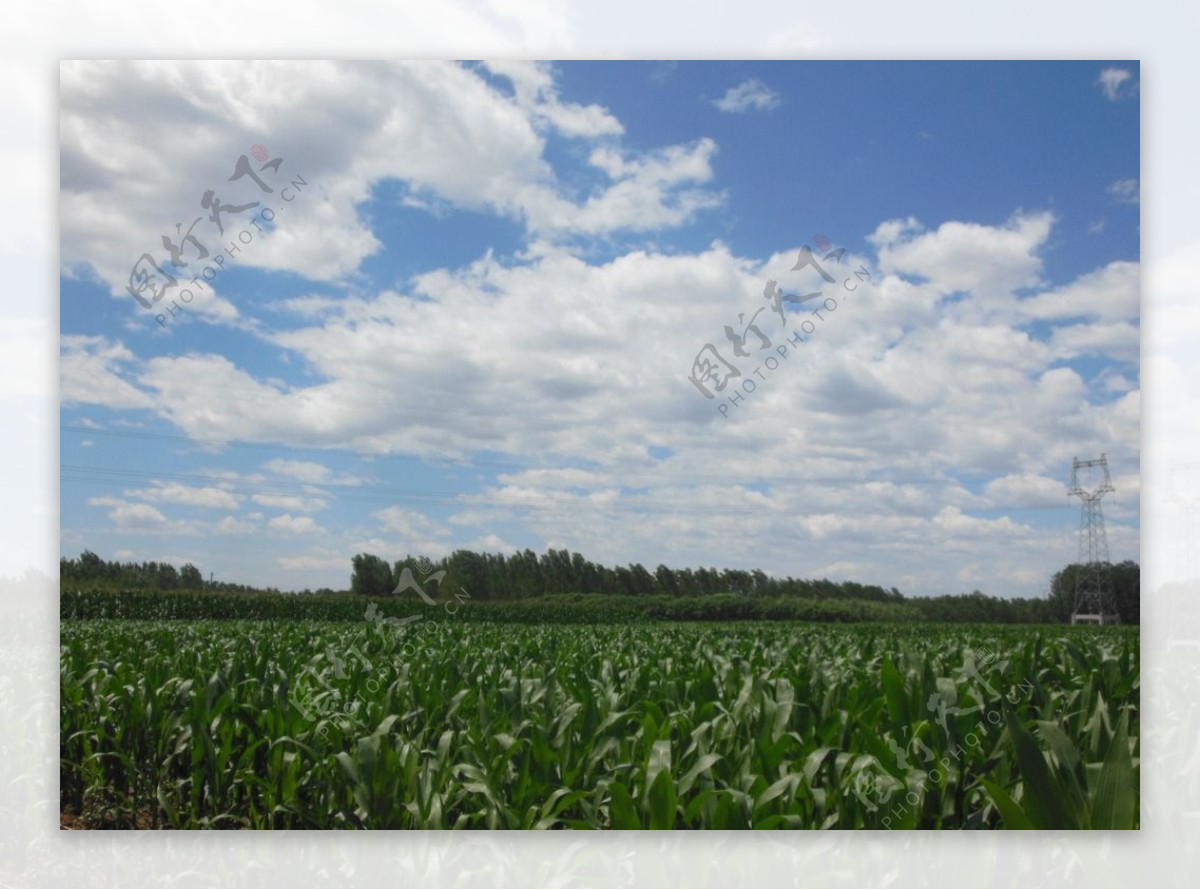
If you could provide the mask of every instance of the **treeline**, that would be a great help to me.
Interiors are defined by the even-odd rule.
[[[178,569],[172,564],[152,561],[136,563],[104,560],[92,551],[85,549],[78,559],[60,558],[60,586],[65,589],[109,590],[113,591],[142,590],[174,591],[179,590],[203,590],[233,593],[281,593],[277,588],[261,588],[235,583],[206,581],[198,568],[190,562]]]
[[[1109,566],[1109,576],[1113,589],[1114,604],[1122,624],[1140,624],[1140,565],[1130,560]],[[1051,584],[1049,601],[1052,621],[1069,621],[1074,605],[1077,577],[1084,567],[1073,563],[1055,574]]]
[[[388,614],[403,617],[442,603],[470,603],[478,618],[518,621],[545,620],[566,609],[556,620],[573,621],[589,615],[595,620],[718,620],[911,621],[972,623],[1050,624],[1070,621],[1079,566],[1070,564],[1053,577],[1049,597],[1012,599],[974,593],[905,598],[897,589],[849,582],[773,578],[760,571],[656,568],[653,573],[638,564],[607,568],[566,550],[550,550],[540,556],[527,549],[509,556],[460,550],[435,562],[409,556],[392,563],[372,554],[358,554],[351,562],[350,594],[322,588],[305,597],[237,584],[205,582],[198,568],[189,564],[178,570],[166,563],[109,563],[90,551],[61,561],[62,617],[269,618],[294,617],[318,620],[353,620],[362,615],[362,598],[376,599]],[[1122,624],[1140,622],[1140,567],[1130,560],[1110,567],[1115,600]],[[154,601],[164,591],[178,594],[169,600]]]
[[[595,564],[578,553],[552,549],[539,556],[529,549],[509,555],[482,554],[462,549],[435,562],[409,556],[392,564],[373,554],[359,554],[352,559],[351,592],[379,598],[393,594],[403,578],[410,578],[435,599],[439,589],[446,592],[465,589],[475,600],[514,600],[563,593],[574,593],[633,596],[696,597],[728,593],[741,596],[819,599],[850,599],[884,603],[904,602],[904,596],[896,589],[856,583],[771,577],[759,570],[673,569],[661,564],[652,572],[640,564],[611,567]]]
[[[913,598],[906,600],[919,609],[926,620],[944,622],[1029,623],[1053,624],[1069,622],[1074,609],[1078,574],[1084,568],[1077,564],[1071,564],[1053,575],[1048,598],[1005,599],[986,595],[978,591],[968,594]],[[1108,566],[1113,595],[1113,603],[1122,624],[1140,625],[1140,565],[1128,559],[1120,563]]]
[[[981,623],[1042,624],[1061,623],[1048,600],[1037,598],[1007,599],[986,595],[978,590],[968,594],[941,595],[934,597],[915,597],[905,601],[920,613],[922,620],[946,623]]]

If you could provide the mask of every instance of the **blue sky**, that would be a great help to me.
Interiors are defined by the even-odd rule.
[[[1134,62],[396,63],[64,63],[61,75],[61,550],[68,556],[87,547],[109,558],[189,561],[222,579],[297,589],[346,585],[353,553],[442,555],[456,549],[571,548],[603,563],[761,568],[775,574],[860,580],[921,594],[982,590],[1001,595],[1037,595],[1074,555],[1079,508],[1065,494],[1072,456],[1109,455],[1117,492],[1106,504],[1113,559],[1139,558],[1139,66]],[[252,236],[176,316],[157,322],[172,296],[146,311],[126,291],[132,264],[182,221],[186,231],[209,188],[226,203],[261,202],[218,237],[207,218],[195,226],[212,257],[242,230]],[[737,365],[723,328],[757,312],[770,347],[754,350],[727,389],[707,400],[687,378],[705,343]],[[840,298],[803,344],[777,351],[809,316],[809,303],[791,308],[786,329],[762,296],[768,279],[785,290]],[[261,174],[273,193],[228,177],[256,144],[283,163]],[[824,262],[835,282],[792,268],[803,245],[846,251]],[[268,205],[279,214],[259,232],[244,222]],[[727,396],[747,380],[759,382],[734,403]]]

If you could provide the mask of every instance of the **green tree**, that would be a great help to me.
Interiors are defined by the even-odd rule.
[[[157,586],[163,590],[172,590],[178,588],[180,579],[178,570],[173,565],[166,563],[162,563],[157,566],[156,575]]]
[[[102,576],[105,563],[97,554],[89,550],[84,550],[79,559],[79,567],[83,578],[90,579],[96,579]]]
[[[679,595],[678,582],[673,570],[662,563],[656,567],[655,576],[656,582],[659,592],[674,596]]]
[[[357,554],[352,560],[351,593],[367,596],[387,596],[393,592],[394,582],[389,564],[384,560],[372,554]]]
[[[1140,566],[1133,561],[1127,560],[1119,564],[1109,566],[1116,608],[1122,624],[1140,624]],[[1056,573],[1051,583],[1050,600],[1053,617],[1058,621],[1069,622],[1074,606],[1077,578],[1083,566],[1073,563]]]
[[[636,563],[629,566],[631,591],[638,595],[648,596],[655,594],[655,579],[643,565]]]
[[[438,586],[446,588],[445,595],[436,589],[428,591],[430,596],[440,599],[444,596],[452,596],[454,590],[461,590],[474,599],[491,599],[492,589],[489,564],[484,556],[468,550],[456,550],[447,561],[448,574]]]
[[[187,589],[199,589],[203,587],[203,578],[199,569],[191,563],[187,563],[180,569],[180,587]]]

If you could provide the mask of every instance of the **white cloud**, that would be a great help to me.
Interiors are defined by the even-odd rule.
[[[445,526],[433,521],[418,511],[396,506],[392,506],[375,512],[371,515],[379,520],[384,530],[392,534],[405,538],[413,538],[445,536],[448,532]]]
[[[1102,70],[1097,79],[1096,83],[1100,88],[1106,99],[1113,101],[1131,95],[1136,89],[1136,85],[1133,81],[1133,75],[1128,69],[1110,67]]]
[[[166,516],[154,507],[148,504],[123,502],[118,499],[106,498],[94,498],[89,500],[89,504],[95,506],[112,506],[109,517],[117,527],[126,529],[151,528],[166,528],[170,523]]]
[[[1054,329],[1050,342],[1055,353],[1064,359],[1087,355],[1119,360],[1135,364],[1139,361],[1141,332],[1138,327],[1125,321],[1120,323],[1076,325]]]
[[[801,575],[871,554],[877,576],[858,579],[918,592],[953,590],[960,570],[990,579],[989,591],[1031,592],[1030,572],[1052,573],[1070,558],[1071,539],[1053,540],[1010,511],[1032,509],[1022,477],[1055,479],[1074,454],[1106,450],[1114,462],[1138,466],[1140,417],[1135,364],[1123,392],[1057,363],[1090,350],[1135,362],[1138,266],[1112,262],[1057,288],[1044,285],[1040,255],[1054,224],[1049,214],[1024,213],[999,226],[952,219],[929,231],[903,218],[879,225],[871,239],[880,253],[828,262],[838,294],[847,271],[865,263],[873,273],[726,421],[686,380],[693,359],[706,341],[725,346],[722,327],[766,305],[761,293],[768,277],[791,289],[804,287],[792,270],[798,243],[762,260],[737,256],[722,244],[677,256],[646,249],[592,262],[559,245],[542,243],[522,259],[501,261],[492,256],[417,277],[407,293],[389,291],[306,305],[296,328],[262,336],[313,376],[290,386],[262,379],[223,357],[201,354],[116,362],[112,373],[148,394],[155,411],[191,435],[219,441],[270,442],[442,459],[501,454],[496,481],[462,496],[448,521],[395,505],[373,514],[379,530],[354,529],[355,541],[313,529],[306,540],[339,552],[441,555],[465,542],[551,541],[602,561],[679,565],[720,564]],[[317,479],[336,490],[317,462],[279,460],[262,468],[304,483]],[[254,497],[289,513],[289,528],[306,497],[336,501],[337,490]],[[637,161],[618,151],[601,151],[593,160],[607,175],[624,176]],[[1137,531],[1114,519],[1112,545],[1136,554]],[[945,565],[930,565],[914,556],[931,548],[953,556]],[[669,446],[669,459],[651,458],[652,445]],[[1078,519],[1066,509],[1060,532]],[[1020,566],[1003,555],[1021,551]]]
[[[1020,301],[1019,312],[1026,318],[1040,320],[1056,320],[1083,319],[1110,322],[1136,320],[1140,314],[1140,263],[1126,261],[1117,261],[1086,273],[1064,286],[1043,292]]]
[[[553,68],[547,63],[530,61],[492,60],[484,63],[492,73],[505,77],[512,83],[516,100],[519,106],[534,118],[543,120],[564,135],[574,137],[619,136],[625,131],[620,122],[605,109],[597,105],[582,106],[576,103],[561,103],[555,86]]]
[[[140,502],[135,503],[111,496],[100,496],[87,499],[88,506],[111,508],[108,513],[108,517],[112,524],[110,531],[133,532],[166,536],[190,536],[210,534],[214,527],[207,522],[196,520],[173,520],[153,505]],[[98,530],[105,531],[102,526],[97,526]]]
[[[718,110],[728,113],[745,113],[749,111],[761,111],[773,109],[781,103],[779,95],[757,79],[750,79],[730,89],[720,98],[712,103]]]
[[[621,123],[602,107],[561,102],[549,66],[501,61],[488,66],[512,82],[512,95],[491,86],[479,70],[449,63],[185,62],[64,62],[61,78],[61,259],[66,275],[97,274],[129,308],[133,322],[154,325],[152,312],[140,308],[126,291],[133,265],[145,252],[165,262],[161,238],[202,218],[194,232],[209,257],[187,242],[179,281],[195,293],[181,317],[252,328],[238,309],[246,295],[227,291],[223,274],[188,285],[206,263],[289,271],[319,281],[342,281],[381,247],[359,207],[384,180],[400,180],[418,204],[495,212],[523,223],[532,232],[553,238],[607,234],[622,230],[652,231],[682,224],[721,199],[700,187],[712,177],[708,161],[716,147],[708,140],[641,151],[620,147]],[[545,155],[544,128],[603,146],[623,159],[621,173],[610,172],[610,182],[578,195],[560,181]],[[283,161],[278,171],[260,171],[269,194],[246,178],[229,183],[236,159],[269,132],[268,149]],[[200,196],[216,185],[223,203],[260,203],[260,207],[225,215],[226,232],[220,235],[204,217]],[[274,227],[253,227],[249,220],[264,207],[279,212]],[[193,135],[200,130],[225,133],[219,143]],[[183,292],[180,288],[154,307],[155,313]]]
[[[511,554],[519,549],[505,541],[504,539],[494,534],[488,534],[476,539],[469,544],[467,548],[479,552]]]
[[[624,229],[650,231],[682,225],[700,211],[717,207],[723,199],[717,194],[689,186],[706,183],[712,178],[711,158],[716,153],[716,143],[704,137],[691,145],[678,145],[652,152],[632,154],[609,148],[598,148],[590,155],[589,163],[607,174],[613,184],[579,204],[561,198],[545,190],[530,194],[526,209],[528,226],[535,233],[576,232],[593,236]]]
[[[63,403],[103,404],[115,409],[148,408],[155,404],[152,396],[127,382],[123,375],[138,363],[131,351],[122,344],[114,343],[103,337],[66,335],[61,338],[60,367],[60,398]]]
[[[245,535],[250,534],[257,530],[257,526],[251,521],[240,520],[233,516],[226,516],[215,525],[214,529],[217,534],[226,535]]]
[[[295,478],[307,483],[319,483],[327,481],[331,475],[329,468],[316,462],[279,459],[273,459],[263,464],[263,468],[276,474]]]
[[[152,487],[127,491],[127,495],[148,501],[196,506],[211,509],[222,509],[226,510],[237,509],[238,499],[228,491],[212,486],[193,487],[174,483],[155,483]]]
[[[883,271],[927,279],[936,285],[941,293],[970,292],[982,298],[1007,296],[1018,290],[1039,284],[1043,263],[1038,253],[1048,237],[1055,218],[1049,212],[1016,214],[1002,227],[955,221],[943,223],[936,231],[920,231],[912,221],[886,223],[876,230],[873,241],[880,246],[879,261]]]
[[[296,495],[258,493],[251,496],[251,500],[262,506],[292,511],[308,513],[321,511],[327,507],[327,501],[321,497],[307,497]]]
[[[1123,374],[1113,371],[1108,371],[1101,374],[1101,380],[1106,390],[1115,393],[1124,393],[1129,392],[1137,388],[1137,384],[1129,379]]]
[[[310,516],[293,517],[289,514],[284,514],[273,518],[267,522],[268,527],[296,535],[303,535],[312,534],[323,531]]]
[[[995,519],[988,519],[973,517],[963,513],[960,508],[950,505],[939,510],[933,521],[934,526],[958,536],[969,536],[973,538],[1013,538],[1032,530],[1028,527],[1017,523],[1008,517],[1002,517]]]
[[[517,454],[563,453],[604,462],[645,460],[629,442],[676,441],[683,430],[718,432],[717,449],[736,447],[741,423],[707,430],[715,413],[686,380],[691,360],[706,341],[721,341],[721,325],[733,321],[732,308],[761,306],[763,281],[773,275],[786,283],[795,248],[755,265],[716,245],[705,253],[678,257],[636,252],[596,266],[551,248],[529,263],[504,266],[492,260],[420,278],[421,303],[391,292],[330,306],[325,321],[272,336],[273,343],[297,354],[319,374],[323,382],[287,390],[265,385],[220,356],[156,358],[145,378],[160,394],[163,413],[187,432],[208,438],[344,447],[366,452],[462,456],[480,448]],[[1028,216],[1002,228],[948,222],[933,233],[902,227],[881,250],[890,267],[929,278],[928,285],[907,285],[895,272],[862,289],[809,346],[804,364],[788,365],[758,401],[784,416],[824,412],[840,440],[842,424],[867,412],[901,423],[898,406],[925,406],[953,428],[973,414],[969,394],[1036,389],[1037,373],[1067,348],[1081,346],[1080,332],[1062,335],[1058,344],[1039,343],[1010,325],[1034,318],[1055,319],[1085,314],[1096,320],[1125,320],[1136,311],[1137,265],[1115,263],[1045,295],[1010,301],[990,295],[1037,281],[1048,219]],[[258,495],[256,502],[295,512],[302,508],[296,495]],[[322,470],[296,462],[270,465],[318,478]],[[944,374],[948,366],[964,396],[947,398]],[[968,296],[936,312],[938,296],[957,292]],[[1127,329],[1101,333],[1127,346]],[[420,387],[396,387],[395,380],[421,380]],[[870,324],[849,321],[854,312]]]
[[[1140,201],[1140,187],[1139,180],[1135,178],[1117,180],[1108,187],[1108,192],[1117,202],[1137,205]]]
[[[113,507],[120,506],[126,502],[118,498],[114,498],[109,496],[98,496],[89,498],[86,503],[90,506],[99,507]]]
[[[1019,509],[1049,507],[1063,507],[1067,502],[1067,488],[1062,480],[1033,474],[1011,474],[991,480],[985,487],[985,493],[995,506],[1010,509]]]

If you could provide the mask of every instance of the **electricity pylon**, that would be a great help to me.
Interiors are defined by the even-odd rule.
[[[1068,494],[1081,498],[1081,516],[1075,598],[1071,624],[1116,624],[1119,620],[1115,602],[1107,540],[1101,501],[1105,494],[1113,492],[1106,456],[1102,454],[1099,459],[1085,460],[1073,459],[1072,484]]]

